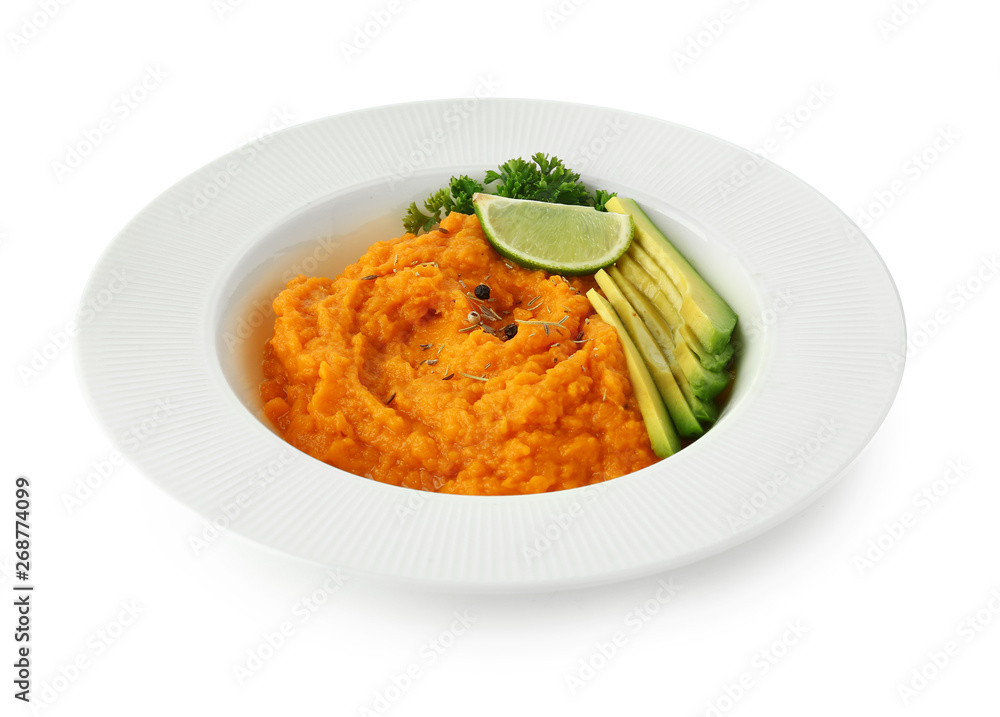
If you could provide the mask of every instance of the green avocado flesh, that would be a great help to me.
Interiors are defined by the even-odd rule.
[[[724,370],[734,355],[734,348],[731,343],[726,346],[725,350],[717,354],[710,353],[705,349],[687,326],[682,326],[678,332],[679,336],[698,357],[703,366],[707,369],[718,371]]]
[[[681,449],[681,443],[668,414],[667,409],[647,368],[639,352],[613,308],[596,290],[592,289],[587,292],[587,296],[595,310],[602,319],[615,328],[623,347],[631,381],[644,421],[654,453],[661,458],[669,456]]]
[[[709,354],[721,354],[728,345],[737,320],[737,315],[712,287],[707,283],[664,235],[655,226],[634,200],[614,196],[606,205],[608,211],[628,214],[633,218],[635,229],[633,245],[643,252],[660,268],[681,298],[681,305],[673,307]],[[671,287],[665,285],[666,292],[662,287],[660,291],[669,295]],[[636,252],[633,256],[644,257],[641,253]]]
[[[635,393],[656,455],[663,457],[679,450],[681,437],[692,439],[702,435],[719,417],[720,409],[715,399],[726,390],[732,379],[727,367],[735,352],[731,340],[738,316],[655,226],[634,200],[616,197],[606,203],[608,211],[631,215],[635,228],[633,243],[615,264],[594,274],[603,296],[592,289],[587,295],[598,314],[616,328],[624,348]]]
[[[692,413],[703,425],[713,423],[718,417],[719,409],[713,402],[703,400],[693,391],[690,383],[675,355],[676,347],[669,326],[646,296],[627,280],[616,267],[611,267],[607,272],[650,332],[666,359],[677,383]]]
[[[644,321],[607,272],[600,270],[594,277],[617,314],[646,365],[680,435],[688,437],[701,435],[704,430],[695,416],[674,376],[669,363]]]
[[[655,279],[630,255],[626,254],[618,260],[617,266],[628,281],[644,294],[654,305],[670,327],[673,332],[683,325],[683,320],[668,297],[661,289],[661,284]]]

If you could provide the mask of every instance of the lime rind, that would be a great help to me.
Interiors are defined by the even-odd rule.
[[[557,204],[509,198],[486,194],[475,194],[472,204],[488,241],[503,256],[523,266],[563,275],[577,275],[592,274],[604,267],[611,265],[627,251],[634,235],[634,223],[629,215],[597,211],[591,207]]]

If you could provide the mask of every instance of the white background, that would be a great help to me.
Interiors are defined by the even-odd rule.
[[[50,700],[38,710],[50,714],[364,714],[408,667],[420,675],[391,696],[390,714],[716,714],[759,715],[1000,714],[1000,571],[996,437],[998,280],[975,281],[983,261],[997,252],[998,4],[982,0],[879,1],[726,0],[689,4],[627,1],[477,3],[440,0],[353,3],[247,0],[232,7],[213,0],[53,2],[8,0],[1,11],[0,266],[4,335],[0,360],[4,527],[13,524],[13,478],[23,473],[33,480],[34,695]],[[81,400],[70,349],[59,347],[91,267],[118,229],[165,188],[289,114],[298,122],[384,103],[469,96],[485,77],[502,97],[549,98],[615,107],[683,123],[755,150],[772,138],[770,158],[817,188],[857,220],[876,215],[866,230],[898,283],[913,344],[900,394],[881,430],[836,486],[796,518],[738,549],[665,575],[595,589],[514,597],[469,596],[421,592],[349,578],[337,589],[323,568],[283,557],[226,533],[196,555],[190,542],[206,525],[127,464],[117,465],[80,504],[66,504],[86,475],[117,455]],[[2,527],[0,714],[30,712],[13,699],[12,529]],[[54,165],[105,118],[112,130],[80,165],[65,173]],[[457,610],[475,621],[431,664],[427,644],[451,628]],[[127,114],[115,102],[148,76],[149,68],[163,76]],[[391,19],[370,39],[360,35],[373,12]],[[625,642],[602,664],[599,648],[621,630]],[[666,605],[655,600],[661,579],[681,588]],[[54,354],[37,373],[28,373],[34,350]],[[285,622],[292,630],[275,651],[266,642]],[[600,667],[581,674],[581,659]],[[303,607],[313,593],[323,606]]]

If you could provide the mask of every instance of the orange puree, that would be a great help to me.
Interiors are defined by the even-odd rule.
[[[439,492],[484,495],[535,493],[584,486],[633,472],[656,461],[629,381],[625,359],[615,331],[594,314],[584,294],[592,279],[566,279],[508,264],[485,239],[477,217],[452,212],[434,232],[378,242],[336,279],[296,277],[272,304],[277,315],[273,337],[266,346],[261,392],[267,415],[289,443],[316,458],[357,475],[400,486]],[[492,327],[499,337],[479,328],[465,332],[471,311],[484,305],[501,317],[498,321],[483,310],[481,326]],[[517,320],[550,321],[550,326],[518,322],[517,335],[505,342],[503,328]],[[485,282],[490,288],[490,301],[470,300],[477,285]]]

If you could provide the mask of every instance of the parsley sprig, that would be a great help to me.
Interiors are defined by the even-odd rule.
[[[484,192],[487,185],[496,184],[496,194],[505,197],[572,205],[592,206],[599,211],[606,211],[605,203],[616,194],[598,189],[592,194],[580,180],[580,175],[569,169],[558,157],[539,152],[531,156],[530,162],[520,158],[512,159],[500,165],[497,170],[487,170],[482,184],[466,175],[451,178],[449,185],[433,193],[423,204],[423,211],[413,201],[403,219],[404,230],[413,234],[429,230],[452,210],[470,215],[473,211],[472,196],[478,192]]]

